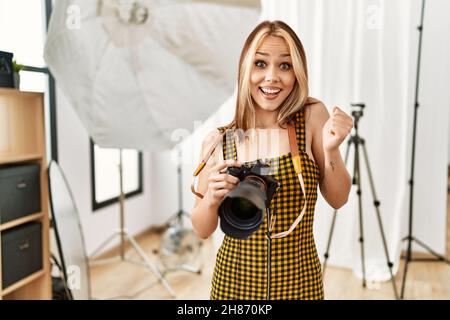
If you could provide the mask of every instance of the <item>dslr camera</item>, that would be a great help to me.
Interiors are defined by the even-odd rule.
[[[259,228],[264,219],[264,212],[270,205],[272,198],[280,184],[277,180],[268,175],[262,174],[267,171],[270,166],[257,160],[255,164],[245,164],[240,167],[228,167],[226,173],[237,177],[240,181],[236,188],[231,191],[225,198],[219,207],[220,225],[223,232],[229,236],[239,239],[246,239],[255,231]]]

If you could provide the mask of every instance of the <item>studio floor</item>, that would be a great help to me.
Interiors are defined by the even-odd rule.
[[[92,297],[96,299],[170,299],[171,297],[161,284],[157,283],[156,279],[153,273],[147,269],[127,262],[118,262],[118,263],[95,266],[91,268]],[[411,262],[409,266],[405,292],[405,299],[417,299],[446,300],[450,299],[450,266],[440,262]],[[391,281],[379,283],[368,283],[367,288],[363,288],[360,279],[349,269],[339,268],[328,266],[324,281],[325,299],[334,300],[365,300],[370,299],[387,300],[394,299]],[[165,278],[176,294],[176,299],[209,299],[210,283],[215,260],[215,249],[211,238],[202,242],[201,256],[199,260],[202,273],[198,274],[182,271],[174,271],[166,274]],[[158,249],[161,237],[159,231],[155,230],[144,233],[137,237],[137,240],[153,264],[159,264],[157,255],[153,254],[154,250]],[[399,293],[402,281],[403,259],[395,279]],[[447,221],[447,259],[450,255],[450,221]],[[447,200],[447,217],[450,217],[450,187]],[[137,254],[132,250],[128,250],[130,259],[139,260]],[[102,257],[117,255],[117,251],[112,250]],[[414,254],[414,257],[430,257],[423,254]],[[450,176],[447,184],[450,186]]]
[[[91,271],[92,289],[92,296],[97,299],[170,299],[169,295],[162,285],[155,283],[155,277],[151,271],[127,262],[119,262],[114,264],[93,267]],[[406,284],[405,299],[450,299],[450,266],[443,263],[429,262],[414,262],[409,265],[408,277]],[[360,281],[351,270],[332,267],[327,267],[326,276],[324,282],[325,298],[333,300],[348,299],[393,299],[392,282],[374,283],[368,283],[368,288],[363,288]],[[214,263],[215,252],[212,240],[208,239],[203,242],[201,253],[204,261],[200,275],[182,271],[175,271],[166,274],[165,278],[177,295],[176,299],[209,299],[210,281]],[[153,263],[157,264],[156,255],[151,254],[158,246],[160,239],[159,233],[154,232],[148,232],[138,237],[138,241]],[[401,285],[401,278],[398,274],[396,278],[396,283],[399,290]],[[130,250],[130,258],[138,258],[137,254]],[[400,270],[403,270],[403,263]]]

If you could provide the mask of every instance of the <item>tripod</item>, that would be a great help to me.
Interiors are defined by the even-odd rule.
[[[120,255],[112,258],[104,259],[91,259],[91,265],[95,265],[121,261],[123,261],[142,266],[153,272],[159,282],[160,282],[174,299],[175,295],[172,289],[164,279],[159,271],[149,260],[145,253],[140,247],[136,240],[131,236],[125,228],[124,213],[124,202],[125,196],[123,190],[123,172],[122,153],[122,149],[120,149],[119,156],[119,178],[120,194],[119,198],[120,210],[120,228],[116,231],[93,252],[92,257],[94,257],[108,244],[118,236],[120,239]],[[128,258],[125,254],[125,241],[128,241],[144,262],[135,261]]]
[[[390,272],[391,280],[394,292],[395,298],[398,299],[397,290],[392,269],[393,264],[390,260],[380,214],[379,208],[380,202],[377,198],[370,168],[364,139],[359,136],[358,131],[358,126],[359,120],[363,115],[364,104],[352,104],[352,106],[358,108],[351,112],[354,119],[355,134],[350,137],[345,156],[345,164],[346,166],[351,145],[353,144],[355,148],[354,157],[354,169],[352,183],[353,185],[357,185],[358,205],[359,211],[359,229],[360,235],[359,239],[361,250],[361,256],[362,272],[363,276],[362,285],[365,289],[366,285],[365,263],[364,246],[363,225],[362,202],[361,196],[362,192],[361,187],[360,162],[360,153],[359,148],[362,147],[363,153],[368,174],[372,193],[373,201],[376,210],[379,228],[380,230],[388,267]],[[325,274],[331,243],[338,209],[334,210],[326,251],[324,255],[323,272],[323,278]]]
[[[170,247],[179,245],[179,243],[184,234],[183,231],[187,231],[183,227],[183,217],[190,218],[190,214],[183,210],[182,185],[182,159],[181,142],[178,152],[177,174],[178,178],[178,211],[172,216],[167,220],[166,226],[174,228],[174,233],[169,238],[173,243],[170,244]],[[200,274],[201,272],[200,268],[196,268],[190,265],[184,263],[182,264],[178,264],[169,268],[165,268],[162,274],[164,275],[168,272],[172,271],[183,270],[188,272]],[[156,249],[152,252],[158,254],[165,249],[161,250]],[[169,254],[177,254],[172,252]]]
[[[444,262],[450,265],[450,261],[443,256],[437,253],[424,243],[416,238],[412,235],[413,221],[413,198],[414,176],[415,152],[416,131],[417,119],[417,110],[419,107],[418,96],[419,88],[421,52],[423,29],[423,25],[425,6],[425,0],[422,0],[421,22],[417,29],[419,32],[419,39],[418,54],[416,80],[413,124],[412,153],[410,178],[409,183],[410,187],[409,200],[409,222],[408,235],[401,241],[407,241],[407,250],[406,255],[401,257],[407,261],[405,261],[401,292],[401,300],[404,296],[405,285],[408,268],[408,264],[413,261],[421,261]],[[412,258],[412,243],[413,241],[425,249],[437,258]]]

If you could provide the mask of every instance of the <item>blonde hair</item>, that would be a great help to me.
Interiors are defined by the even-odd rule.
[[[259,46],[267,36],[275,36],[283,38],[287,43],[291,57],[296,80],[292,91],[279,107],[277,122],[279,126],[283,127],[293,118],[295,113],[306,103],[308,96],[308,76],[306,58],[303,46],[300,40],[293,30],[286,23],[278,21],[264,21],[257,26],[250,34],[246,40],[239,60],[238,81],[238,88],[235,115],[233,120],[227,127],[234,127],[238,129],[246,130],[255,127],[256,117],[254,102],[250,90],[250,76],[253,66],[254,57]]]

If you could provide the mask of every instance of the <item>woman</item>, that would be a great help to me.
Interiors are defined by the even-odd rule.
[[[201,238],[208,238],[218,226],[218,208],[227,194],[237,186],[239,179],[225,172],[227,167],[254,163],[259,158],[270,164],[271,173],[281,184],[272,199],[268,213],[259,229],[244,241],[226,235],[217,254],[212,282],[211,299],[324,299],[321,269],[313,237],[313,221],[318,185],[325,200],[335,209],[342,207],[347,201],[351,185],[351,178],[340,155],[339,146],[351,131],[353,124],[352,118],[336,106],[330,116],[324,104],[318,100],[308,97],[308,77],[306,59],[303,47],[295,32],[286,24],[280,21],[264,21],[253,30],[246,41],[240,58],[236,110],[234,120],[228,126],[222,127],[208,135],[203,143],[202,157],[204,161],[198,171],[198,195],[192,214],[193,229]],[[296,179],[298,172],[292,161],[297,146],[301,165],[301,174]],[[284,233],[282,237],[272,237],[271,235]],[[294,136],[294,147],[288,135]],[[298,224],[293,223],[298,217],[302,218]],[[303,207],[304,216],[298,216]],[[208,152],[213,155],[208,159]]]

